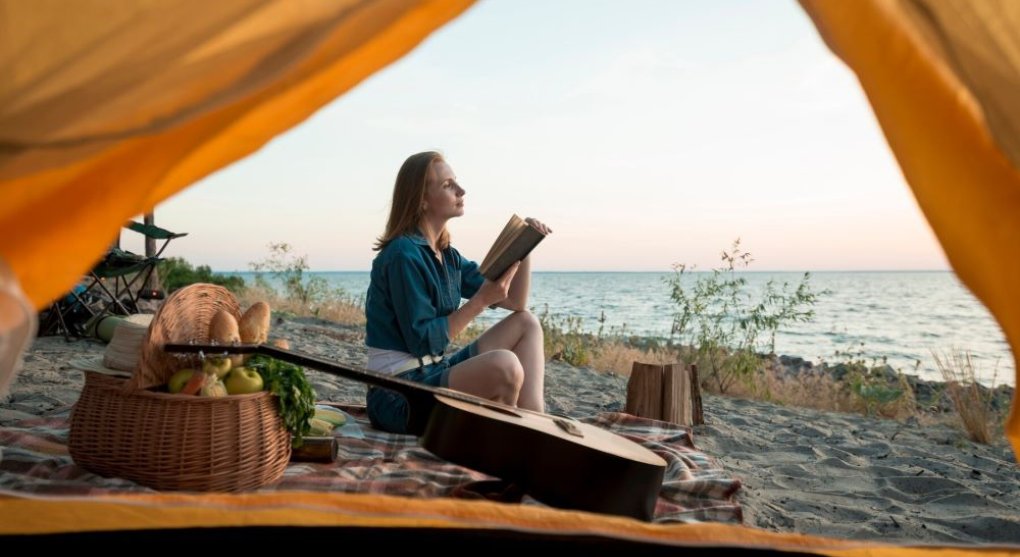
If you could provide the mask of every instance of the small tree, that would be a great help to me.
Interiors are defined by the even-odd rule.
[[[305,272],[309,270],[307,256],[293,254],[291,244],[281,242],[268,244],[270,253],[264,260],[248,263],[255,276],[256,286],[270,292],[277,292],[265,275],[270,274],[283,285],[285,296],[302,307],[310,310],[313,315],[317,315],[322,306],[337,300],[346,300],[350,298],[342,288],[330,286],[327,280],[320,276],[305,277]]]
[[[694,267],[683,264],[673,265],[674,275],[667,278],[671,299],[675,307],[671,336],[692,350],[705,372],[704,381],[713,381],[720,393],[724,393],[738,378],[754,386],[751,380],[758,369],[758,352],[774,353],[776,332],[787,323],[810,320],[815,315],[812,307],[820,294],[810,288],[810,273],[805,273],[794,290],[785,282],[780,286],[771,278],[757,294],[750,291],[746,278],[736,273],[748,267],[753,260],[751,254],[741,250],[738,238],[729,250],[721,253],[723,265],[702,276],[693,276]]]

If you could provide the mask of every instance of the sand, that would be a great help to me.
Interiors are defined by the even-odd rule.
[[[744,483],[736,498],[744,508],[745,525],[766,530],[895,543],[1009,543],[1020,544],[1020,470],[1008,445],[985,446],[969,442],[961,431],[945,426],[920,426],[916,421],[900,422],[870,418],[854,414],[831,413],[717,396],[704,397],[706,424],[693,428],[695,446],[720,460],[722,467]],[[26,356],[25,367],[7,400],[0,404],[0,427],[74,404],[82,386],[82,374],[66,366],[69,359],[102,354],[104,344],[91,340],[66,341],[61,337],[39,338]],[[627,378],[551,361],[547,367],[547,411],[581,417],[604,411],[623,411]],[[314,319],[291,319],[275,323],[272,334],[290,340],[292,348],[346,364],[362,365],[366,359],[359,329]],[[366,385],[310,369],[308,374],[319,399],[350,403],[362,403]]]

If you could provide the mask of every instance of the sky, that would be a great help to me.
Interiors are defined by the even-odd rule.
[[[441,150],[466,191],[466,215],[449,223],[454,245],[467,257],[479,261],[512,213],[540,218],[555,232],[532,253],[534,271],[669,271],[676,262],[710,270],[736,238],[755,257],[750,270],[868,270],[949,269],[945,256],[910,192],[855,76],[822,42],[807,15],[794,0],[698,1],[482,0],[410,52],[245,159],[215,173],[159,205],[155,211],[157,225],[189,236],[174,241],[164,254],[223,271],[244,271],[267,256],[269,243],[287,242],[315,270],[369,270],[374,239],[383,231],[397,170],[408,155],[425,150]],[[121,243],[126,249],[143,250],[140,236],[124,230]]]

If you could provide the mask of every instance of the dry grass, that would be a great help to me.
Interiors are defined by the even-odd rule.
[[[885,387],[903,392],[896,400],[875,402],[854,392],[849,383],[837,381],[827,372],[804,372],[794,375],[785,372],[777,362],[765,360],[758,371],[748,381],[735,381],[726,394],[730,396],[827,411],[850,412],[895,419],[926,418],[918,410],[914,393],[904,376],[900,376],[900,384]],[[577,332],[567,324],[543,321],[548,344],[569,346],[582,358],[583,362],[566,361],[575,365],[586,365],[597,371],[629,376],[634,362],[664,364],[691,361],[690,354],[681,354],[676,348],[640,348],[616,337],[602,338]],[[970,355],[953,351],[943,356],[935,355],[935,361],[947,384],[947,390],[963,428],[974,441],[987,444],[995,439],[994,425],[999,417],[991,405],[987,392],[980,389],[975,379],[975,370]],[[300,316],[311,316],[347,325],[365,325],[365,315],[362,305],[357,300],[341,297],[324,301],[314,308],[272,291],[253,286],[247,288],[238,298],[243,309],[258,301],[265,301],[277,312]],[[485,330],[483,326],[473,323],[453,340],[457,344],[465,345],[478,338]],[[702,377],[706,392],[713,392],[712,383],[706,383]]]
[[[361,306],[343,301],[334,301],[320,307],[317,317],[342,324],[351,325],[364,325],[366,321],[365,313]]]
[[[904,376],[900,374],[898,385],[887,384],[884,378],[877,381],[878,386],[884,391],[895,392],[899,390],[900,394],[890,401],[876,400],[870,397],[855,393],[850,396],[851,403],[849,411],[871,416],[900,420],[904,420],[918,415],[916,395]]]
[[[796,376],[789,375],[767,362],[751,385],[741,382],[735,383],[728,394],[735,397],[762,400],[790,406],[810,408],[821,410],[848,412],[855,411],[851,395],[844,385],[825,373],[802,373]]]
[[[919,417],[920,413],[918,409],[918,404],[915,392],[907,380],[906,376],[901,373],[899,377],[899,388],[903,391],[903,395],[895,401],[886,405],[879,406],[878,411],[879,416],[893,419],[902,420]]]
[[[682,361],[675,351],[667,349],[643,349],[634,347],[618,340],[614,339],[604,342],[594,350],[589,366],[598,371],[615,373],[624,376],[629,376],[635,361],[651,364],[668,364]]]
[[[452,342],[464,346],[477,339],[486,329],[485,327],[472,321],[467,327],[452,339]]]
[[[946,383],[946,389],[964,429],[973,441],[984,444],[990,443],[994,439],[993,426],[998,417],[991,406],[989,395],[983,393],[976,379],[976,371],[971,355],[955,349],[943,354],[932,352],[934,360]]]
[[[274,313],[283,313],[301,317],[315,317],[347,325],[364,325],[366,320],[363,308],[357,301],[344,297],[329,298],[313,306],[280,294],[274,291],[256,286],[249,286],[237,298],[243,309],[258,301],[263,301],[269,304]]]
[[[892,401],[882,401],[868,398],[854,392],[848,383],[835,380],[829,372],[816,372],[806,371],[795,375],[786,372],[776,360],[763,360],[760,369],[747,380],[734,381],[725,395],[733,397],[770,402],[788,406],[810,408],[825,411],[848,412],[900,420],[911,418],[922,418],[918,410],[915,395],[905,376],[900,376],[899,384],[882,385],[889,391],[901,393]],[[634,362],[661,364],[693,361],[692,356],[671,348],[661,349],[644,349],[635,347],[617,339],[607,339],[591,347],[592,359],[589,365],[593,370],[629,376]],[[702,376],[703,390],[708,393],[717,394],[714,384]]]

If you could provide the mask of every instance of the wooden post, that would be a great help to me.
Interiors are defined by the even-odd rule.
[[[692,414],[690,378],[683,364],[676,363],[663,366],[663,378],[661,391],[662,403],[661,419],[669,422],[688,425],[692,424]]]
[[[146,258],[155,256],[156,250],[156,241],[153,237],[146,236],[145,241],[145,254]],[[154,213],[144,213],[143,220],[143,224],[150,226],[154,225]]]
[[[157,267],[146,279],[146,281],[142,288],[147,291],[151,292],[158,289],[160,284]],[[156,252],[156,239],[146,236],[145,241],[145,254],[146,258],[153,257]],[[146,225],[154,225],[154,213],[150,212],[143,215],[143,223]]]
[[[687,366],[681,363],[662,365],[634,362],[628,383],[626,412],[639,416],[684,425],[699,425],[704,423],[701,404],[700,386],[695,365]]]
[[[702,397],[700,387],[700,380],[696,364],[690,364],[690,376],[692,407],[692,425],[704,425],[704,420],[702,404]]]
[[[628,383],[626,409],[627,413],[642,417],[654,419],[660,419],[662,411],[661,406],[661,394],[663,369],[661,365],[649,364],[634,362],[632,366],[632,371]]]

